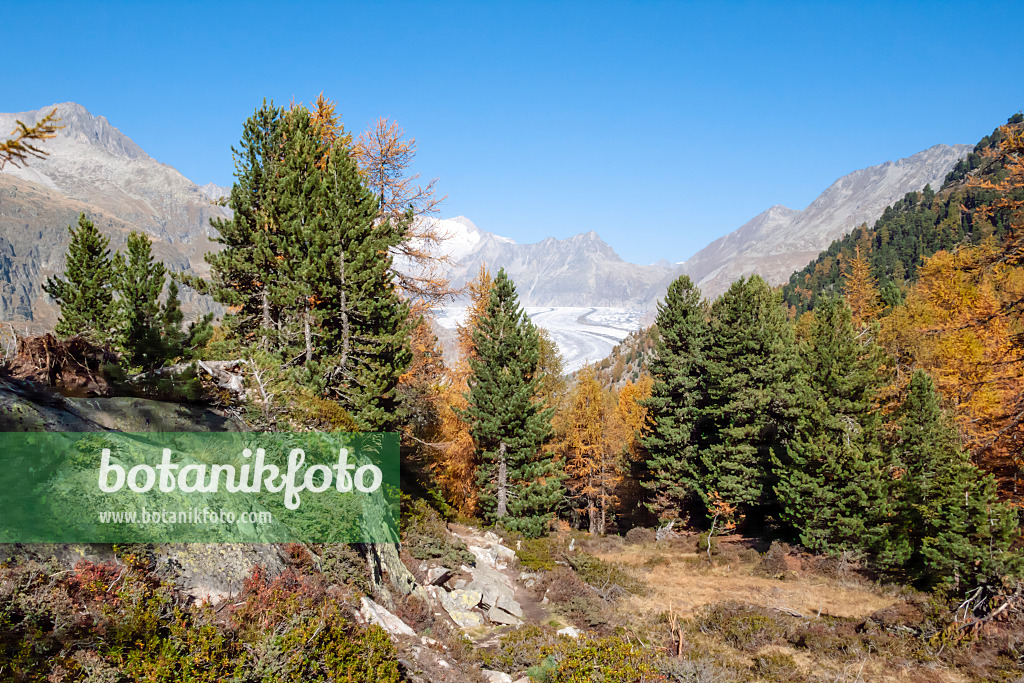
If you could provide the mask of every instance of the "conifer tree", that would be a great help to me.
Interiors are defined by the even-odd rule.
[[[529,536],[541,536],[561,495],[561,477],[550,455],[543,452],[542,445],[550,434],[553,410],[543,408],[537,401],[538,334],[535,328],[519,305],[514,285],[501,269],[494,280],[486,310],[472,333],[476,357],[469,360],[472,372],[469,380],[468,407],[464,414],[477,445],[480,461],[478,472],[480,506],[486,519]]]
[[[219,232],[214,241],[224,246],[222,250],[208,254],[205,259],[210,263],[213,280],[211,289],[215,300],[230,308],[223,322],[225,329],[244,344],[257,341],[266,349],[275,326],[278,310],[270,298],[270,285],[276,280],[280,251],[280,239],[275,211],[278,194],[278,168],[281,155],[283,110],[265,102],[245,123],[239,148],[232,148],[235,157],[236,177],[228,203],[233,212],[231,219],[213,219],[210,224]]]
[[[780,503],[782,519],[798,530],[802,544],[818,553],[852,550],[871,552],[883,550],[885,525],[889,514],[890,470],[884,461],[875,395],[882,382],[880,350],[872,341],[860,343],[855,335],[850,308],[843,299],[834,297],[824,300],[816,309],[810,327],[805,359],[810,385],[809,417],[783,455],[775,460],[779,481],[775,488]]]
[[[775,511],[773,460],[782,456],[806,407],[805,390],[792,328],[788,323],[778,295],[757,275],[735,282],[711,307],[708,344],[705,352],[703,389],[698,416],[700,459],[697,475],[699,492],[710,510],[710,494],[714,493],[741,515],[754,517],[756,522]]]
[[[144,235],[134,232],[128,236],[125,256],[118,255],[119,266],[117,278],[118,343],[130,365],[150,369],[162,364],[166,356],[162,335],[161,309],[158,300],[164,286],[166,267],[152,257],[150,240]]]
[[[321,372],[329,390],[360,424],[377,431],[397,431],[400,412],[399,379],[413,360],[408,338],[418,321],[409,317],[410,306],[401,297],[393,275],[391,248],[405,239],[411,222],[411,216],[379,222],[377,200],[362,183],[354,160],[342,143],[336,142],[322,175],[324,190],[318,216],[324,225],[310,234],[307,253],[310,265],[307,271],[317,284],[313,293],[319,332],[325,348],[325,359]]]
[[[188,335],[182,328],[184,320],[179,294],[179,286],[173,277],[169,280],[167,297],[161,309],[159,319],[169,359],[182,356]]]
[[[854,259],[842,257],[843,292],[852,311],[853,325],[858,328],[875,320],[879,313],[879,295],[876,279],[872,276],[869,260],[862,254],[860,245],[856,245]],[[866,231],[866,224],[861,229]]]
[[[322,111],[315,118],[301,105],[287,112],[266,105],[246,122],[241,151],[236,150],[237,178],[231,197],[234,219],[217,223],[225,249],[210,257],[217,299],[234,307],[226,322],[229,333],[244,347],[257,346],[274,354],[284,368],[292,368],[298,381],[337,400],[361,429],[394,432],[400,419],[398,381],[412,359],[408,338],[417,321],[409,318],[409,305],[401,300],[391,270],[390,248],[405,238],[411,218],[380,220],[378,201],[362,184],[346,136],[327,136]]]
[[[651,397],[645,401],[651,428],[642,443],[648,454],[643,484],[650,492],[649,510],[660,516],[674,519],[682,516],[698,486],[697,452],[694,438],[702,384],[704,355],[708,340],[707,305],[689,277],[684,275],[671,284],[663,302],[659,303],[656,323],[658,332],[654,355],[649,366],[654,383]]]
[[[971,464],[959,443],[959,437],[943,415],[933,381],[927,373],[917,369],[912,377],[907,398],[900,409],[898,418],[899,434],[895,447],[901,469],[898,526],[903,531],[909,551],[904,568],[927,586],[943,585],[962,590],[980,583],[992,583],[1021,570],[1020,556],[1010,550],[1017,533],[1014,511],[998,501],[992,475],[984,475]]]
[[[568,406],[561,417],[564,422],[567,484],[577,499],[577,511],[585,515],[591,534],[605,534],[609,510],[616,501],[615,488],[621,480],[621,455],[625,440],[625,429],[614,405],[601,389],[592,366],[587,366],[577,374],[576,382],[568,397]]]
[[[61,312],[56,328],[57,336],[64,337],[82,335],[103,343],[109,343],[113,336],[116,309],[114,303],[114,290],[116,269],[109,247],[109,239],[101,235],[92,222],[81,213],[77,230],[69,225],[71,239],[63,279],[51,276],[42,288],[60,306]]]

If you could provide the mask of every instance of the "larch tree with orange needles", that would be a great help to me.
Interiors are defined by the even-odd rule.
[[[626,451],[629,458],[634,461],[640,460],[643,456],[641,441],[647,434],[651,427],[651,418],[647,401],[652,395],[654,382],[652,376],[643,373],[635,384],[628,379],[624,386],[619,390],[617,408],[618,415],[625,428]]]
[[[589,532],[593,534],[605,534],[609,510],[616,502],[615,490],[622,477],[620,454],[622,450],[624,429],[617,411],[597,381],[593,367],[588,366],[577,374],[576,383],[569,395],[567,407],[562,417],[564,433],[566,484],[577,500],[577,511],[584,515],[588,522]]]
[[[407,297],[424,299],[432,304],[437,304],[458,294],[450,288],[445,272],[451,264],[448,256],[441,251],[446,236],[433,219],[444,197],[437,197],[435,177],[422,186],[419,182],[420,174],[412,171],[417,142],[393,121],[380,117],[371,128],[360,135],[355,144],[354,153],[365,183],[378,198],[380,225],[389,220],[411,219],[412,223],[404,240],[391,250],[396,264],[395,274]]]
[[[869,260],[862,254],[859,244],[855,248],[855,254],[854,258],[842,257],[841,262],[842,274],[844,278],[843,291],[852,312],[854,327],[858,328],[875,320],[880,312],[879,297],[876,279],[872,276]]]
[[[23,166],[31,158],[41,159],[49,153],[36,145],[41,142],[56,137],[57,131],[64,126],[57,125],[60,119],[57,115],[58,110],[54,109],[30,127],[20,120],[16,121],[16,128],[11,132],[12,137],[6,140],[0,141],[0,171],[9,162],[16,166]]]
[[[470,299],[465,320],[456,327],[460,359],[448,370],[439,398],[438,409],[440,421],[439,435],[431,468],[437,482],[449,503],[465,514],[472,514],[476,512],[478,498],[478,489],[476,481],[476,447],[468,424],[459,414],[467,409],[468,378],[470,374],[469,359],[477,357],[472,334],[487,307],[493,280],[485,265],[481,265],[477,277],[467,285]]]

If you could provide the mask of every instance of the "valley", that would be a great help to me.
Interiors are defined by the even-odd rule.
[[[614,346],[620,342],[631,332],[642,328],[642,311],[607,307],[528,307],[524,309],[535,325],[548,331],[558,347],[563,359],[563,365],[565,373],[572,373],[589,363],[593,363],[608,356]],[[463,307],[449,307],[433,311],[437,324],[448,330],[455,330],[456,326],[464,322],[467,308]]]

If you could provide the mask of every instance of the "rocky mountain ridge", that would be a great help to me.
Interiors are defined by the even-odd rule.
[[[717,296],[742,275],[760,274],[772,285],[784,283],[794,271],[804,266],[832,243],[864,222],[873,223],[887,207],[911,191],[919,191],[929,184],[937,190],[952,167],[972,150],[970,145],[936,145],[913,156],[859,170],[839,178],[807,207],[799,212],[777,204],[755,217],[733,232],[713,242],[685,262],[683,269],[707,296]]]
[[[438,228],[450,238],[441,249],[451,257],[450,280],[458,288],[473,278],[484,262],[494,271],[503,266],[516,283],[524,305],[560,307],[600,306],[651,312],[671,281],[687,272],[710,297],[719,294],[737,277],[757,272],[776,285],[862,221],[873,221],[887,205],[930,182],[936,188],[953,164],[970,149],[966,146],[937,145],[911,157],[856,171],[836,181],[802,212],[776,205],[678,265],[663,260],[649,266],[626,262],[593,231],[564,239],[551,238],[525,245],[478,228],[467,218],[438,219]],[[30,125],[56,107],[64,127],[55,139],[44,142],[48,155],[21,168],[8,164],[0,174],[0,320],[32,321],[39,328],[53,327],[57,313],[40,288],[49,275],[60,272],[69,239],[67,226],[75,223],[80,212],[87,213],[112,240],[112,249],[120,248],[130,230],[141,231],[154,239],[154,252],[173,270],[209,274],[203,256],[212,248],[210,218],[230,216],[230,210],[215,203],[231,191],[211,183],[201,187],[171,167],[156,160],[102,116],[93,116],[83,106],[70,102],[14,114],[0,114],[0,127],[13,128],[17,119]],[[217,310],[210,300],[184,291],[186,309],[193,313]]]

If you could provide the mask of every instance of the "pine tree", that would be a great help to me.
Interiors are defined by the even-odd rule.
[[[480,504],[486,519],[531,536],[541,536],[561,495],[561,477],[551,457],[543,452],[542,445],[550,434],[553,410],[543,408],[535,398],[537,394],[538,336],[535,328],[519,305],[514,285],[502,269],[495,277],[487,307],[472,335],[477,357],[469,360],[472,372],[469,380],[468,407],[464,414],[477,445],[480,461],[478,469]]]
[[[209,313],[183,327],[184,319],[179,296],[179,286],[172,275],[169,282],[166,300],[160,308],[159,323],[161,329],[163,354],[165,359],[171,361],[181,358],[195,359],[213,336],[213,314]]]
[[[872,342],[859,342],[855,335],[850,308],[842,299],[832,297],[819,304],[811,321],[805,359],[810,383],[811,401],[809,418],[775,464],[779,477],[775,490],[780,503],[782,519],[798,530],[802,544],[817,552],[837,552],[851,550],[873,552],[882,550],[885,543],[884,532],[889,511],[890,471],[883,457],[878,411],[875,404],[875,395],[882,382],[880,349]]]
[[[59,337],[82,335],[103,343],[109,343],[113,336],[116,309],[114,303],[114,289],[116,270],[109,248],[109,239],[102,236],[91,221],[81,214],[79,218],[77,230],[70,226],[71,241],[68,252],[64,278],[50,277],[42,288],[60,306],[61,312],[56,328]]]
[[[339,402],[359,428],[377,431],[395,431],[400,419],[398,382],[412,358],[407,337],[417,321],[409,318],[409,305],[401,300],[392,275],[390,248],[405,239],[411,218],[380,220],[378,200],[363,186],[346,136],[335,136],[329,148],[323,110],[315,118],[301,105],[287,112],[266,105],[247,121],[240,151],[236,151],[237,179],[230,200],[235,212],[232,221],[217,223],[225,249],[210,258],[217,299],[234,307],[224,324],[234,339],[245,348],[257,347],[268,351],[304,385]]]
[[[399,379],[413,360],[408,338],[419,319],[410,319],[410,306],[401,297],[392,272],[391,248],[406,239],[412,216],[379,222],[376,198],[362,183],[353,157],[339,141],[329,156],[323,175],[324,190],[318,215],[324,224],[311,234],[307,256],[310,260],[309,274],[318,284],[312,293],[325,357],[321,372],[330,394],[337,397],[358,423],[376,431],[397,431],[400,414]]]
[[[736,506],[738,514],[758,519],[775,511],[773,459],[782,457],[806,405],[805,391],[793,333],[777,294],[758,276],[736,281],[711,307],[709,337],[704,360],[704,385],[698,415],[700,458],[697,489],[710,510],[710,494],[714,491],[728,506]]]
[[[904,569],[927,586],[943,585],[960,590],[982,583],[992,583],[1021,570],[1020,556],[1010,550],[1016,535],[1016,516],[1012,509],[998,502],[993,475],[984,475],[972,465],[959,444],[959,437],[943,415],[933,381],[927,373],[917,370],[912,377],[907,398],[900,409],[898,418],[899,434],[895,447],[903,473],[899,481],[899,506],[898,527],[903,532],[910,551]]]
[[[152,257],[150,240],[144,235],[134,232],[128,236],[126,247],[127,252],[124,256],[118,255],[119,266],[117,278],[118,343],[130,365],[149,370],[162,364],[166,356],[162,337],[161,310],[158,300],[165,283],[166,267]]]
[[[707,307],[689,277],[684,275],[670,285],[664,301],[659,303],[656,324],[658,332],[654,355],[649,366],[654,381],[651,397],[643,402],[649,411],[650,431],[641,443],[648,453],[643,484],[650,492],[649,509],[661,517],[680,518],[690,503],[698,484],[698,474],[695,468],[698,458],[694,436],[702,382],[704,355],[708,340]]]
[[[159,322],[161,326],[168,357],[172,359],[183,355],[188,335],[182,328],[184,320],[179,294],[179,286],[173,277],[169,280],[167,297],[161,309]]]
[[[210,224],[219,232],[214,241],[224,246],[220,251],[212,252],[205,257],[210,266],[213,280],[211,289],[215,300],[229,307],[229,312],[223,319],[224,328],[244,345],[257,341],[266,349],[275,327],[278,311],[270,298],[270,285],[276,280],[280,251],[280,242],[275,212],[278,194],[278,168],[281,156],[283,110],[265,102],[246,122],[239,148],[232,148],[235,157],[236,177],[228,203],[233,212],[232,219],[213,219]]]

